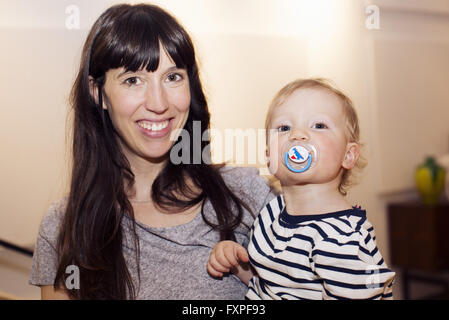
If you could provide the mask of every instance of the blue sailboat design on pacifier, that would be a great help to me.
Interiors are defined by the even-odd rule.
[[[301,144],[297,143],[291,144],[291,143],[286,147],[284,159],[284,163],[289,170],[296,173],[300,173],[305,171],[309,169],[312,165],[314,158],[317,155],[316,150],[314,147],[308,144]]]

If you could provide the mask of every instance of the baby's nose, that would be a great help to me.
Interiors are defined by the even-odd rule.
[[[289,140],[293,141],[294,140],[302,141],[306,141],[310,138],[308,134],[305,130],[301,129],[294,128],[293,130],[292,128],[290,135]]]

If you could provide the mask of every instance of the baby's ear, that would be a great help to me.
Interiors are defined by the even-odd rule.
[[[352,169],[356,164],[359,157],[360,152],[360,148],[358,144],[356,143],[348,143],[346,149],[345,157],[344,158],[342,163],[342,167],[348,170]]]
[[[271,166],[270,165],[269,150],[268,145],[266,148],[266,153],[265,151],[266,159],[265,157],[267,167]]]

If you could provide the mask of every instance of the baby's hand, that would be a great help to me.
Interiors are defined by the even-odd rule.
[[[230,272],[231,268],[239,266],[239,262],[248,263],[249,259],[247,251],[244,247],[237,243],[233,241],[226,240],[220,242],[214,247],[212,251],[207,265],[207,269],[210,275],[214,277],[222,277],[224,273]]]

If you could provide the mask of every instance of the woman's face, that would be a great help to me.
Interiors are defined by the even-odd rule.
[[[179,69],[161,46],[158,69],[153,72],[149,72],[144,69],[134,72],[126,72],[125,68],[111,69],[106,73],[106,79],[104,87],[104,98],[103,108],[107,110],[114,126],[120,137],[120,143],[125,154],[130,161],[135,156],[151,160],[161,158],[167,155],[177,136],[172,136],[172,132],[183,128],[188,117],[191,98],[187,70]]]

